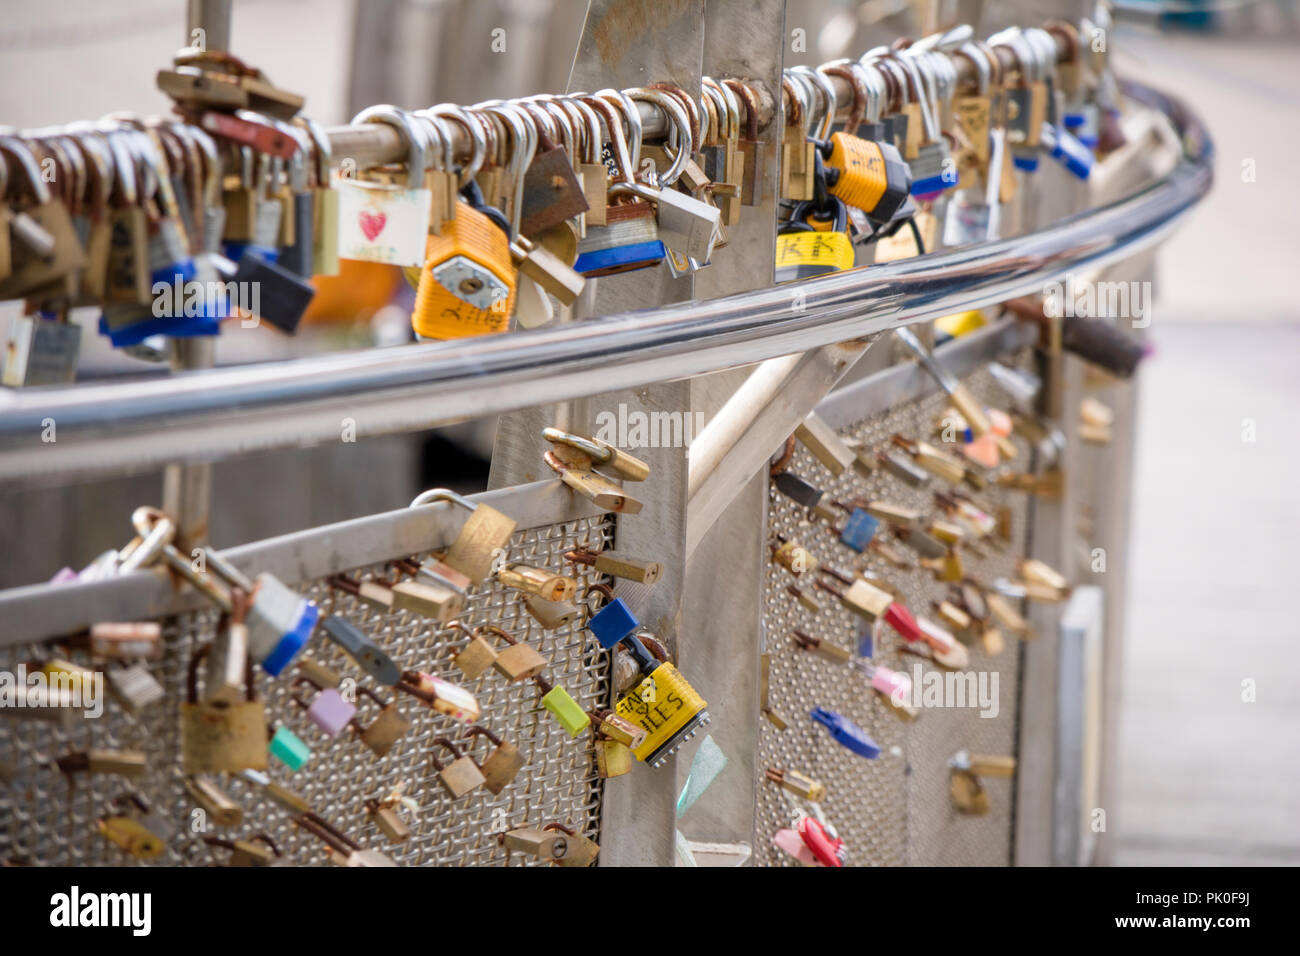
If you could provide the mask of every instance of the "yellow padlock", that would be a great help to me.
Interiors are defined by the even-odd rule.
[[[517,274],[511,257],[507,236],[488,216],[464,202],[458,202],[455,217],[445,224],[441,235],[428,235],[426,247],[426,261],[421,268],[412,318],[413,329],[418,336],[428,339],[451,339],[504,332],[508,330],[517,292]]]

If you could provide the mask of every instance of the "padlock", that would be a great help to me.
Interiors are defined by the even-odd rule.
[[[362,726],[355,716],[351,724],[361,741],[379,757],[385,756],[397,742],[413,725],[402,716],[395,703],[387,704],[373,691],[364,687],[358,687],[357,693],[370,699],[380,707],[380,714],[367,726]]]
[[[618,699],[615,708],[616,714],[648,731],[646,740],[633,751],[637,759],[655,768],[661,767],[680,747],[711,721],[706,702],[686,680],[671,662],[658,660],[637,637],[629,635],[621,642],[637,662],[642,678],[634,687]]]
[[[827,640],[812,637],[799,629],[794,629],[792,633],[797,643],[804,649],[834,663],[847,663],[853,656],[851,651]]]
[[[229,611],[231,607],[231,591],[238,589],[249,595],[251,602],[247,610],[248,653],[271,677],[279,676],[292,662],[308,641],[319,616],[317,606],[266,571],[251,579],[216,550],[202,549],[202,572],[170,543],[160,550],[168,565],[208,597]],[[168,519],[159,509],[144,507],[135,509],[131,519],[139,535],[145,537],[152,533],[155,526]],[[228,588],[224,591],[212,578],[212,573],[224,581]]]
[[[820,212],[811,202],[797,203],[788,223],[778,232],[775,265],[775,278],[778,283],[797,280],[851,269],[854,264],[854,252],[848,232],[848,209],[841,200],[830,198]]]
[[[464,609],[464,595],[451,589],[429,582],[404,581],[394,585],[392,589],[394,610],[412,612],[442,623],[447,623]]]
[[[896,434],[891,437],[891,442],[909,454],[918,466],[933,475],[955,484],[963,480],[966,469],[961,462],[929,444],[912,440],[900,434]]]
[[[925,486],[929,480],[929,474],[913,463],[910,459],[896,451],[890,450],[878,454],[878,460],[885,470],[908,486],[915,488],[920,488]]]
[[[5,346],[5,359],[0,384],[13,387],[72,384],[75,380],[81,342],[81,325],[39,311],[36,315],[13,316]],[[0,221],[0,229],[5,228],[4,223]]]
[[[893,601],[892,595],[865,580],[859,579],[848,579],[848,589],[840,590],[820,580],[816,582],[818,587],[838,597],[845,608],[863,619],[873,622],[886,614]],[[846,580],[836,573],[827,571],[842,581]]]
[[[719,231],[721,213],[718,208],[672,188],[658,188],[639,183],[617,183],[608,188],[611,196],[635,196],[653,203],[658,239],[666,248],[700,264],[707,263],[711,257]]]
[[[846,852],[844,841],[837,836],[833,836],[821,822],[806,815],[801,815],[797,825],[797,831],[805,845],[819,863],[829,867],[842,867]]]
[[[918,510],[878,500],[865,502],[864,508],[871,515],[894,526],[905,529],[910,528],[922,519],[922,513]]]
[[[205,837],[204,841],[210,845],[222,846],[232,851],[227,866],[240,868],[272,866],[283,860],[279,847],[271,837],[264,833],[256,833],[248,838],[229,841],[228,847],[226,841]]]
[[[412,326],[417,336],[427,339],[451,339],[504,332],[508,330],[518,288],[518,275],[512,258],[506,224],[484,204],[475,184],[466,186],[470,199],[456,204],[454,217],[443,226],[441,235],[428,235],[424,263],[421,267],[412,317]]]
[[[640,625],[639,621],[621,598],[612,598],[591,617],[586,626],[596,638],[601,647],[608,649],[613,648],[626,637],[633,633]],[[600,590],[612,596],[612,591],[601,587],[593,587],[588,590]]]
[[[57,759],[55,763],[60,772],[69,775],[82,772],[94,774],[114,773],[130,778],[135,778],[144,773],[148,765],[148,760],[145,752],[128,750],[116,750],[92,748],[86,751],[69,753]]]
[[[154,659],[162,656],[161,625],[156,622],[104,622],[92,625],[88,635],[89,650],[93,657],[121,660]]]
[[[530,645],[519,641],[503,629],[494,625],[486,625],[481,629],[506,641],[509,646],[498,653],[491,666],[511,683],[533,677],[548,667],[550,663]]]
[[[306,676],[298,676],[290,685],[290,700],[306,710],[308,719],[327,736],[333,737],[350,724],[357,711],[356,706],[343,698],[337,689],[330,687],[323,687]],[[295,693],[296,689],[304,683],[318,691],[310,704]]]
[[[481,735],[487,738],[495,747],[486,759],[478,765],[484,780],[484,785],[492,794],[497,795],[514,780],[527,761],[517,746],[505,741],[486,727],[472,726],[466,732],[466,736]]]
[[[879,521],[862,508],[854,506],[840,533],[841,542],[859,554],[866,552],[879,526]]]
[[[872,760],[880,755],[880,748],[865,731],[852,721],[840,714],[818,706],[811,713],[812,719],[826,727],[835,741],[856,754]]]
[[[245,697],[245,677],[249,664],[247,617],[248,603],[246,591],[235,588],[230,591],[231,608],[219,621],[216,638],[206,656],[203,686],[200,699],[206,703],[236,703]]]
[[[864,468],[858,454],[844,442],[833,428],[815,412],[810,412],[796,428],[793,436],[802,444],[836,477],[842,474],[851,467],[863,477],[869,477],[870,471]]]
[[[531,594],[553,601],[563,601],[572,599],[576,593],[577,583],[573,578],[544,569],[516,564],[507,564],[502,566],[496,575],[497,580],[505,587]]]
[[[950,795],[955,808],[961,812],[973,815],[985,815],[989,812],[990,806],[988,794],[976,775],[969,772],[954,769],[950,775]]]
[[[794,794],[815,803],[825,800],[827,796],[827,789],[824,784],[798,771],[778,768],[766,768],[765,773],[766,778]]]
[[[193,653],[188,672],[187,701],[180,704],[182,769],[186,774],[265,769],[267,762],[267,728],[262,704],[255,698],[250,667],[245,670],[246,699],[242,701],[199,702],[197,687],[197,668],[212,646],[205,645]]]
[[[396,687],[414,696],[436,711],[465,723],[472,723],[477,720],[480,714],[479,704],[473,694],[459,686],[428,673],[416,671],[405,671]]]
[[[771,477],[773,487],[802,507],[810,510],[829,521],[835,520],[836,513],[831,506],[833,504],[824,491],[791,472],[783,470]]]
[[[1027,582],[1040,585],[1052,590],[1068,593],[1070,589],[1066,578],[1061,574],[1041,560],[1033,559],[1020,560],[1017,569],[1022,579]]]
[[[542,693],[540,702],[544,708],[553,715],[570,737],[576,737],[590,725],[590,717],[562,686],[554,685],[544,678],[536,675],[530,678]]]
[[[220,826],[237,826],[243,821],[243,809],[211,780],[200,776],[191,776],[186,779],[185,787],[190,796],[204,811],[212,824]]]
[[[599,736],[617,741],[632,749],[640,748],[648,735],[646,729],[607,709],[588,712],[593,721],[593,731]]]
[[[382,684],[390,686],[400,678],[400,671],[397,665],[387,653],[364,633],[340,616],[330,614],[321,619],[320,626],[322,631],[330,641],[340,648],[369,675]]]
[[[868,141],[844,132],[836,132],[825,142],[817,143],[819,159],[824,162],[827,187],[831,195],[860,210],[870,219],[881,223],[890,222],[907,201],[912,188],[912,171],[893,143]]]
[[[353,596],[369,607],[385,612],[393,610],[394,597],[391,586],[375,580],[354,580],[344,575],[336,575],[327,579],[327,583],[333,588],[343,591]]]
[[[806,572],[815,571],[818,566],[818,561],[810,551],[797,542],[785,540],[779,537],[779,544],[772,546],[773,560],[796,576]]]
[[[601,738],[594,741],[598,777],[605,779],[620,776],[630,772],[635,759],[632,750],[626,745],[616,740]]]
[[[476,585],[482,583],[493,571],[499,556],[506,553],[516,525],[515,521],[488,505],[475,504],[448,489],[432,489],[422,493],[410,503],[412,508],[445,500],[472,512],[442,561],[465,575]]]
[[[518,828],[506,831],[500,835],[502,844],[509,852],[523,852],[540,860],[555,861],[568,853],[568,839],[566,834],[552,830],[546,830],[538,828]]]
[[[554,630],[568,625],[582,618],[582,610],[570,601],[549,601],[536,595],[525,595],[523,602],[526,611],[544,630]]]
[[[557,823],[546,824],[543,830],[561,831],[566,837],[566,848],[564,853],[552,861],[562,867],[586,867],[594,863],[599,851],[599,846],[580,832]]]
[[[126,711],[137,716],[147,707],[164,699],[166,695],[165,690],[144,664],[137,663],[117,668],[110,668],[106,673],[105,678],[109,690]]]
[[[616,551],[608,551],[596,552],[585,549],[572,549],[564,553],[565,560],[594,568],[597,573],[652,586],[662,574],[663,567],[661,563],[630,556]]]
[[[376,799],[367,799],[364,804],[370,818],[389,842],[396,843],[406,842],[410,837],[411,833],[410,827],[402,817],[395,803],[382,802]]]
[[[9,212],[6,222],[0,223],[18,242],[11,245],[10,273],[0,280],[0,299],[16,298],[82,268],[86,262],[85,252],[78,239],[67,206],[53,196],[40,165],[26,143],[16,136],[0,136],[0,147],[23,173],[33,203]],[[17,196],[17,189],[10,189]]]
[[[391,867],[396,865],[391,859],[381,852],[364,848],[354,840],[348,837],[336,827],[313,812],[308,811],[293,817],[293,822],[325,842],[330,851],[328,857],[333,864],[349,867]]]
[[[914,527],[905,529],[899,528],[894,529],[895,536],[913,548],[921,558],[923,566],[925,561],[941,561],[949,552],[948,546],[942,541],[920,529]]]
[[[161,835],[142,818],[150,816],[151,812],[147,803],[136,793],[122,795],[111,803],[114,809],[125,800],[134,805],[134,809],[130,814],[119,812],[97,818],[95,824],[97,832],[136,859],[155,859],[163,853],[166,847],[166,837]]]
[[[432,741],[434,748],[441,747],[449,750],[455,759],[444,768],[435,751],[430,751],[430,759],[438,773],[439,783],[452,799],[457,799],[485,784],[486,780],[478,765],[468,756],[462,755],[459,749],[446,737],[439,737]]]
[[[292,771],[296,771],[306,764],[311,756],[311,748],[286,726],[282,725],[277,727],[267,746],[268,752]]]
[[[480,634],[484,627],[483,625],[471,632],[461,621],[452,622],[450,626],[461,630],[470,637],[464,649],[457,653],[453,661],[467,678],[473,679],[479,676],[497,661],[497,652],[494,646]]]

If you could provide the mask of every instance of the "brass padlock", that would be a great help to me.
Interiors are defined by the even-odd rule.
[[[496,663],[498,655],[494,646],[478,633],[484,628],[481,626],[473,631],[457,620],[449,625],[465,632],[470,639],[465,648],[456,654],[454,662],[467,678],[474,679]]]
[[[510,538],[516,528],[516,521],[485,504],[476,504],[448,489],[432,489],[422,493],[412,501],[411,508],[442,501],[448,501],[472,512],[443,559],[446,564],[465,575],[475,584],[479,584],[491,574],[500,556],[507,552]]]
[[[633,751],[626,745],[616,740],[610,739],[597,739],[595,743],[596,760],[598,776],[604,779],[620,776],[630,772],[635,761]]]
[[[773,558],[780,565],[796,575],[817,570],[818,562],[811,552],[797,542],[778,537],[778,544],[772,547]]]
[[[493,664],[494,668],[511,683],[530,678],[538,674],[549,666],[549,661],[529,645],[519,641],[503,629],[494,625],[486,625],[480,628],[506,641],[509,646],[498,654]]]
[[[599,851],[599,846],[580,832],[557,823],[552,823],[545,826],[543,830],[558,830],[566,835],[566,852],[553,861],[561,867],[588,867],[595,861]]]
[[[501,834],[499,840],[508,852],[522,852],[541,860],[555,861],[568,852],[568,837],[564,834],[550,829],[526,828],[509,830]]]
[[[913,526],[922,520],[922,514],[919,510],[908,508],[882,501],[870,501],[865,503],[864,508],[868,513],[880,520],[905,529]]]
[[[648,733],[646,729],[609,709],[603,709],[588,712],[592,722],[592,731],[599,736],[619,742],[634,750],[644,743]]]
[[[410,838],[411,832],[410,828],[399,812],[400,794],[381,801],[376,798],[369,798],[363,803],[370,818],[389,842],[396,843],[404,842]]]
[[[550,601],[566,601],[573,599],[577,589],[577,580],[545,569],[515,564],[503,566],[497,573],[497,580],[506,587],[536,595]]]
[[[803,798],[816,803],[826,799],[827,789],[824,784],[798,771],[776,768],[768,768],[765,772],[766,778],[787,790]]]
[[[447,623],[464,609],[464,595],[431,582],[404,581],[393,586],[393,610],[414,612],[442,623]]]
[[[209,846],[219,847],[231,851],[226,865],[230,867],[259,867],[275,865],[283,859],[277,844],[269,835],[260,832],[246,839],[228,840],[213,836],[204,836],[203,841]]]
[[[442,747],[450,751],[456,759],[444,768],[435,751],[430,753],[430,759],[438,773],[438,779],[441,786],[455,800],[485,784],[486,780],[479,767],[470,757],[462,755],[459,749],[446,737],[438,737],[432,743],[434,747]]]
[[[399,739],[411,728],[412,724],[402,716],[395,703],[387,704],[373,691],[367,687],[357,687],[358,695],[368,697],[380,707],[380,713],[370,725],[362,727],[359,721],[359,714],[352,719],[351,725],[363,744],[379,757],[385,756]]]
[[[974,774],[964,771],[952,770],[950,782],[950,793],[954,806],[961,812],[972,815],[986,815],[990,808],[989,797],[978,778]]]
[[[111,815],[96,818],[95,823],[96,831],[133,857],[139,859],[155,859],[165,851],[167,834],[160,832],[162,828],[156,824],[150,826],[152,814],[149,806],[140,795],[132,793],[122,795],[112,801],[111,805],[116,812]],[[124,801],[134,805],[134,810],[128,814],[116,810]]]
[[[570,601],[550,601],[536,595],[526,595],[523,604],[527,612],[544,630],[554,630],[572,623],[582,617],[582,610]]]
[[[199,703],[197,687],[197,671],[199,664],[211,649],[211,644],[202,647],[193,654],[188,672],[188,698],[180,705],[182,766],[184,773],[231,772],[249,769],[263,770],[267,765],[267,725],[263,706],[254,695],[251,660],[245,664],[246,700],[234,702],[216,701]]]
[[[486,788],[494,795],[498,794],[513,781],[527,761],[517,746],[505,741],[486,727],[474,726],[467,729],[466,736],[480,735],[486,737],[495,747],[489,756],[479,766]]]
[[[596,552],[586,549],[574,549],[564,553],[564,557],[568,561],[593,567],[597,573],[649,585],[654,584],[662,574],[663,563],[644,560],[613,551]]]
[[[243,820],[243,808],[237,804],[211,780],[195,776],[187,779],[185,783],[186,790],[194,800],[205,812],[209,821],[217,826],[238,826]]]

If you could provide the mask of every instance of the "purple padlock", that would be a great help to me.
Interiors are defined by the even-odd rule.
[[[306,684],[318,691],[310,705],[295,694],[292,699],[299,705],[306,708],[306,716],[327,736],[333,737],[349,724],[357,711],[356,705],[348,701],[334,688],[322,688],[309,678],[301,676],[291,685],[295,691],[299,684]]]

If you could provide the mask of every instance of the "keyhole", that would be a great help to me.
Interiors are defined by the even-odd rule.
[[[474,294],[482,290],[484,284],[482,280],[476,277],[469,277],[462,280],[459,284],[459,288],[462,293],[469,294]]]

